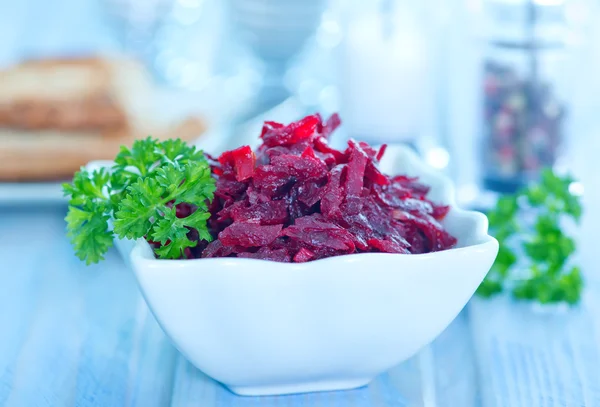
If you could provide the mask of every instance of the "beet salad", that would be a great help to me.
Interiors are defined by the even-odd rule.
[[[254,152],[250,146],[243,146],[214,158],[179,139],[158,140],[150,137],[134,141],[131,146],[121,146],[112,166],[95,169],[83,168],[74,174],[72,182],[63,185],[64,194],[69,197],[69,209],[66,217],[67,233],[78,257],[89,265],[103,260],[115,238],[132,240],[145,239],[151,246],[158,259],[179,259],[229,257],[252,258],[283,262],[305,262],[334,256],[370,252],[417,254],[449,249],[456,245],[456,239],[445,230],[440,222],[448,213],[449,207],[431,202],[427,197],[429,187],[405,175],[387,176],[377,167],[386,150],[386,145],[376,149],[365,143],[350,140],[344,150],[333,149],[327,139],[341,123],[337,113],[324,122],[319,114],[314,114],[287,125],[265,121],[260,136],[262,143]]]
[[[402,175],[388,176],[379,172],[378,163],[386,151],[385,145],[377,150],[362,142],[350,141],[343,152],[328,146],[328,137],[341,124],[338,115],[333,115],[324,123],[320,115],[315,114],[288,125],[274,122],[265,122],[261,133],[262,145],[254,152],[248,145],[223,153],[218,159],[210,157],[212,173],[216,180],[214,198],[209,207],[208,229],[214,238],[213,242],[199,241],[197,246],[186,250],[187,258],[240,257],[286,262],[304,262],[333,256],[369,252],[404,253],[425,253],[452,248],[457,241],[439,224],[449,210],[448,206],[437,205],[427,199],[428,187],[411,178]],[[186,216],[192,209],[181,203],[178,207],[178,216]]]

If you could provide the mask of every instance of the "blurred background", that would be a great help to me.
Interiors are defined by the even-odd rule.
[[[414,147],[431,165],[447,173],[456,181],[459,199],[464,205],[486,207],[500,195],[535,179],[543,166],[571,172],[583,181],[575,189],[584,191],[587,204],[599,203],[594,155],[599,145],[600,53],[599,2],[595,0],[346,0],[59,0],[0,2],[0,112],[0,200],[48,201],[61,199],[57,181],[68,178],[70,167],[55,171],[57,159],[76,168],[91,159],[112,158],[112,150],[126,138],[152,134],[193,139],[212,154],[242,143],[255,143],[262,120],[290,121],[317,110],[324,115],[339,111],[344,125],[332,141],[341,146],[350,136],[375,143],[406,143]],[[109,75],[101,76],[90,67],[110,63]],[[22,171],[34,160],[47,164],[36,172]],[[113,114],[97,115],[98,103],[111,106]],[[136,60],[142,69],[132,70],[123,60]],[[202,124],[180,128],[192,116]],[[78,104],[80,117],[63,113]],[[74,69],[72,60],[84,61]],[[583,225],[598,223],[596,217]],[[32,157],[31,149],[42,150]]]
[[[167,405],[173,393],[173,405],[209,405],[199,397],[227,397],[224,389],[203,391],[209,379],[179,360],[144,305],[132,275],[114,253],[92,272],[76,259],[64,233],[66,204],[60,185],[89,160],[112,159],[121,145],[146,136],[186,139],[214,155],[242,144],[256,145],[264,119],[287,123],[317,111],[325,116],[338,111],[343,123],[331,140],[339,148],[351,137],[373,143],[404,143],[414,148],[428,163],[453,179],[461,206],[485,210],[493,207],[499,198],[538,178],[543,167],[576,176],[568,191],[583,196],[584,214],[579,228],[571,234],[577,241],[576,263],[582,265],[587,287],[600,289],[596,242],[600,219],[600,23],[600,0],[0,0],[0,215],[0,309],[0,326],[5,327],[0,339],[0,405],[15,387],[9,406],[37,405],[34,399],[60,406],[58,396],[73,403],[71,385],[77,381],[77,405],[123,405],[130,392],[139,405]],[[439,405],[526,405],[598,405],[600,297],[590,288],[595,305],[593,319],[532,318],[521,308],[476,304],[420,357],[404,365],[408,373],[391,380],[407,384],[400,392],[408,397],[423,390],[413,383],[439,380]],[[371,388],[378,405],[389,405],[383,389],[397,399],[400,395],[387,377]],[[488,393],[499,404],[461,402],[456,393]],[[376,405],[358,391],[354,405]],[[587,385],[585,401],[572,395]],[[523,394],[534,394],[521,404],[513,401]]]

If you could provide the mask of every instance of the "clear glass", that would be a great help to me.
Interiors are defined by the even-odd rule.
[[[483,87],[484,161],[485,182],[491,189],[508,190],[517,188],[522,184],[535,179],[542,168],[553,166],[557,160],[564,137],[565,122],[567,110],[566,97],[560,94],[559,85],[561,72],[560,67],[564,61],[564,50],[543,50],[533,63],[530,56],[517,50],[494,49],[485,62]],[[534,76],[531,70],[539,70]],[[540,68],[532,67],[536,62]]]
[[[157,45],[155,41],[155,36],[176,3],[176,0],[102,0],[102,4],[110,22],[118,35],[119,40],[125,51],[144,62],[156,79],[163,79],[155,64],[155,59],[157,52]]]
[[[388,143],[401,142],[416,145],[427,130],[426,126],[431,122],[434,86],[433,72],[434,68],[429,29],[429,16],[426,5],[406,0],[380,0],[371,2],[353,1],[348,3],[343,20],[343,38],[339,48],[338,61],[339,85],[341,100],[341,113],[348,136],[376,143],[383,142]]]
[[[484,184],[487,188],[500,192],[512,192],[524,184],[537,178],[542,168],[554,166],[560,155],[565,136],[565,121],[568,117],[568,94],[565,84],[567,60],[569,47],[567,42],[568,30],[563,18],[562,3],[557,2],[547,6],[528,1],[495,1],[487,2],[488,33],[487,48],[483,63],[482,103],[483,169]]]
[[[248,48],[253,55],[262,63],[261,85],[249,110],[243,114],[240,120],[247,119],[274,107],[290,97],[290,92],[285,83],[285,76],[291,62],[300,52],[307,42],[314,34],[319,24],[326,5],[325,0],[227,0],[229,17],[237,39]]]

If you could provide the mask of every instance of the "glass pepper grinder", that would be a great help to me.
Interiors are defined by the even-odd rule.
[[[568,110],[566,102],[565,62],[568,55],[568,30],[564,15],[564,0],[489,0],[484,4],[487,21],[488,33],[486,44],[482,90],[483,179],[486,189],[504,193],[513,192],[523,185],[537,178],[542,168],[554,166],[561,153]]]

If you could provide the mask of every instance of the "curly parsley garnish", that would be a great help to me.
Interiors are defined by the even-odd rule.
[[[570,259],[576,248],[574,239],[564,233],[565,221],[571,220],[577,223],[581,216],[582,208],[579,196],[572,194],[569,189],[574,181],[570,176],[560,177],[548,169],[542,172],[541,182],[523,190],[516,194],[500,198],[494,210],[490,211],[488,215],[491,233],[496,237],[500,244],[498,256],[489,274],[477,290],[477,294],[483,297],[490,297],[508,289],[514,298],[546,304],[560,303],[577,304],[580,300],[584,282],[579,267],[571,264]]]
[[[72,183],[63,185],[65,195],[70,196],[68,213],[66,217],[68,236],[71,240],[77,256],[88,264],[99,262],[112,245],[114,236],[130,239],[145,238],[161,245],[154,250],[158,257],[164,259],[175,259],[184,257],[185,249],[197,246],[197,240],[188,238],[190,231],[195,230],[200,240],[212,240],[206,222],[210,216],[206,205],[212,200],[216,185],[209,166],[202,152],[180,140],[160,141],[149,138],[133,142],[132,148],[122,147],[115,159],[115,165],[109,170],[104,168],[90,172],[83,168],[75,174]],[[177,217],[177,206],[181,203],[193,208],[193,212],[185,217]],[[108,225],[112,218],[114,226],[112,231]]]

